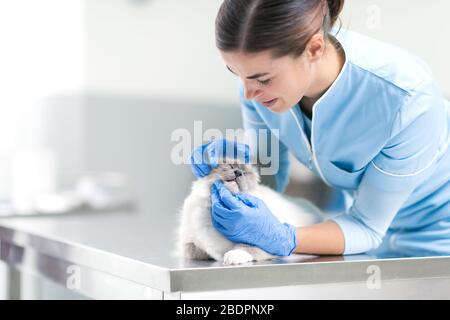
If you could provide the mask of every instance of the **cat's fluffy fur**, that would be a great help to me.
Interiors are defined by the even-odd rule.
[[[211,221],[211,206],[210,189],[212,184],[217,180],[222,180],[227,188],[234,194],[241,192],[252,195],[264,201],[273,214],[283,223],[288,223],[298,227],[312,224],[322,221],[320,210],[308,201],[303,200],[303,206],[296,204],[294,198],[290,199],[264,185],[260,184],[260,178],[255,166],[238,163],[234,160],[227,159],[206,177],[197,180],[193,182],[190,195],[185,200],[179,218],[179,225],[176,235],[176,246],[175,255],[182,258],[206,260],[211,258],[220,261],[226,265],[237,264],[274,258],[272,255],[256,247],[234,243],[228,240],[216,230]]]

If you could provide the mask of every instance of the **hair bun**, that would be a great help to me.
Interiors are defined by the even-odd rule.
[[[327,0],[328,5],[330,13],[330,20],[331,26],[334,26],[339,17],[339,16],[343,9],[345,0]]]

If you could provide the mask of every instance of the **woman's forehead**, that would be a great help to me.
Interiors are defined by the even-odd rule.
[[[223,58],[228,68],[234,73],[244,77],[249,77],[256,74],[272,73],[279,69],[284,67],[288,64],[290,59],[286,57],[275,59],[272,56],[270,52],[266,51],[265,52],[255,53],[229,52],[221,52]]]

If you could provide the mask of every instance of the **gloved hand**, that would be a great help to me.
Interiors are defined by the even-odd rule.
[[[272,213],[262,200],[247,194],[239,194],[233,195],[219,179],[211,186],[211,206],[212,222],[215,228],[228,239],[233,242],[246,244],[258,247],[273,255],[282,256],[289,256],[296,247],[296,227],[286,223],[282,224]]]
[[[250,149],[248,145],[239,143],[234,140],[229,140],[222,139],[218,140],[214,140],[202,145],[194,150],[191,155],[191,165],[194,175],[199,178],[207,176],[210,172],[210,171],[218,166],[220,159],[227,157],[239,159],[245,163],[250,163]]]

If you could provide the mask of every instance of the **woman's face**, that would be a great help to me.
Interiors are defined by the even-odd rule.
[[[252,54],[236,52],[220,52],[229,70],[240,78],[244,84],[245,96],[246,100],[254,100],[264,105],[272,111],[278,113],[286,112],[296,105],[310,91],[313,75],[313,70],[311,63],[304,54],[297,58],[288,56],[276,59],[273,59],[268,51]],[[272,103],[266,104],[273,99]]]

